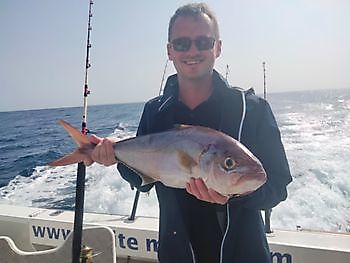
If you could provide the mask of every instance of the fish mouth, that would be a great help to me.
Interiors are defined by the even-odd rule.
[[[247,195],[257,190],[262,186],[264,185],[266,181],[266,177],[264,176],[260,176],[260,173],[259,175],[248,175],[248,179],[246,176],[242,176],[239,180],[237,185],[236,186],[236,187],[241,190],[236,195],[243,196]],[[254,176],[254,180],[252,177]]]
[[[258,189],[263,185],[264,185],[266,181],[266,177],[264,173],[256,172],[252,172],[249,168],[245,167],[237,167],[229,172],[225,172],[227,176],[231,177],[228,183],[225,188],[224,192],[226,192],[226,196],[232,197],[236,197],[245,196],[250,194]]]

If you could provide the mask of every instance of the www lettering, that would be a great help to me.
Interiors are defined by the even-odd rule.
[[[271,252],[270,255],[271,253],[271,258],[273,262],[274,263],[292,263],[292,256],[289,254],[288,253],[282,254],[278,252]]]
[[[32,229],[35,237],[44,238],[46,237],[50,239],[54,239],[59,240],[57,239],[63,238],[65,241],[71,231],[66,229],[50,227],[40,226],[34,226],[33,224]]]

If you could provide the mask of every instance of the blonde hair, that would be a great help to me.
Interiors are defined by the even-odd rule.
[[[217,20],[215,15],[213,11],[209,8],[207,4],[203,3],[192,3],[180,7],[176,10],[174,14],[171,18],[169,23],[168,32],[168,41],[170,42],[171,31],[176,19],[181,16],[183,17],[186,16],[194,17],[196,18],[202,15],[207,15],[213,23],[214,29],[215,38],[219,40],[219,28]]]

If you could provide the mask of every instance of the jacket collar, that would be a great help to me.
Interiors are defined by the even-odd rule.
[[[161,104],[158,109],[159,112],[167,110],[170,106],[172,106],[177,99],[179,90],[178,83],[177,74],[175,74],[168,77],[166,83],[163,93],[163,95],[158,99]],[[215,70],[213,70],[213,74],[212,77],[214,89],[220,93],[229,88],[229,85],[222,75],[221,75]]]

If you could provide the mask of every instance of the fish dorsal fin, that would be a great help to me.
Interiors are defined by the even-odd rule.
[[[194,127],[192,126],[194,125],[179,124],[175,124],[174,127],[174,129],[186,129]]]
[[[194,158],[184,151],[182,150],[178,150],[177,153],[177,157],[182,167],[186,169],[191,175],[192,172],[192,168],[198,164]]]

